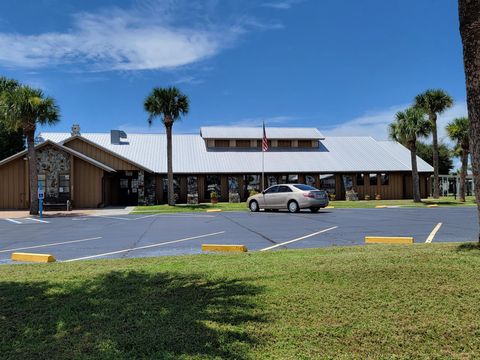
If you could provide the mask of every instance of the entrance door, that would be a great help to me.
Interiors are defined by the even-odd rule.
[[[136,173],[130,172],[125,172],[125,174],[120,175],[119,182],[119,203],[122,205],[132,206],[138,204],[138,186],[136,177]]]

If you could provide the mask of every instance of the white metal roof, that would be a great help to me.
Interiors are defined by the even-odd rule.
[[[206,127],[200,127],[200,135],[205,139],[263,139],[263,127],[227,127],[208,126]],[[314,128],[298,128],[276,127],[266,127],[266,132],[267,138],[272,139],[323,139],[324,137],[318,129]]]
[[[358,172],[411,171],[409,151],[401,145],[394,142],[387,142],[377,141],[370,137],[329,137],[321,141],[319,149],[271,149],[265,153],[265,171],[278,173],[313,172]],[[198,135],[173,135],[173,172],[186,174],[195,173],[261,173],[262,161],[262,152],[257,149],[215,149],[207,148],[204,140]],[[167,173],[166,154],[166,134],[129,134],[125,142],[119,145],[110,144],[110,133],[82,133],[82,137],[96,144],[157,173]],[[61,142],[71,137],[69,133],[53,133],[48,132],[40,134],[43,139]],[[432,167],[418,157],[419,172],[433,172]]]

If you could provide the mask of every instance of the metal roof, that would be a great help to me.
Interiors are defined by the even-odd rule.
[[[206,127],[200,127],[200,135],[205,139],[263,139],[263,127],[227,127],[208,126]],[[319,140],[325,138],[317,128],[298,128],[276,127],[266,127],[266,134],[268,139],[297,139],[301,140],[304,139]]]
[[[311,149],[292,148],[286,149],[279,149],[271,148],[265,155],[265,171],[270,173],[349,172],[411,171],[409,151],[400,144],[393,142],[377,141],[370,137],[329,137],[321,141],[319,148]],[[186,174],[203,173],[261,173],[262,161],[262,153],[259,149],[237,148],[217,149],[207,148],[204,139],[198,135],[173,135],[173,172]],[[141,165],[157,173],[167,173],[166,154],[166,134],[128,134],[128,140],[124,143],[115,145],[110,143],[110,133],[82,133],[82,137],[118,155]],[[39,135],[44,139],[60,143],[71,137],[69,133],[53,133],[47,132]],[[433,168],[418,157],[418,167],[420,172],[433,172]]]

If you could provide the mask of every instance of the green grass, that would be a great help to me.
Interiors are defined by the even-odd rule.
[[[453,197],[442,197],[438,200],[431,198],[423,199],[421,203],[414,203],[413,200],[404,199],[400,200],[371,200],[367,201],[363,200],[355,201],[330,201],[330,205],[336,208],[374,208],[377,206],[384,206],[417,207],[425,207],[428,205],[436,204],[443,207],[446,206],[476,206],[475,198],[472,196],[467,197],[466,202],[460,202]]]
[[[367,201],[363,200],[357,201],[330,201],[330,205],[336,208],[374,208],[381,205],[407,207],[425,207],[432,204],[437,204],[440,206],[474,206],[476,205],[474,197],[470,195],[465,203],[460,202],[451,197],[443,197],[437,200],[431,198],[422,200],[422,203],[415,203],[411,200],[371,200]],[[189,205],[181,204],[174,206],[163,205],[147,206],[137,206],[132,213],[168,213],[191,212],[204,212],[210,209],[220,209],[223,211],[248,211],[247,205],[244,202],[240,203],[232,203],[222,202],[215,205],[204,203],[197,205]]]
[[[412,246],[373,246],[223,255],[209,255],[94,261],[37,265],[3,265],[0,272],[0,357],[7,359],[70,358],[97,359],[229,359],[392,358],[478,358],[480,354],[480,283],[478,279],[480,268],[480,251],[478,246],[420,244]]]
[[[215,205],[208,203],[204,203],[196,205],[179,204],[175,206],[164,205],[146,206],[136,206],[132,213],[168,213],[191,212],[205,212],[210,209],[219,209],[223,211],[249,211],[245,203],[246,202],[238,203],[219,202]]]

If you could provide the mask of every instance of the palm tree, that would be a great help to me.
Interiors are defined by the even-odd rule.
[[[441,89],[430,89],[420,94],[415,97],[415,106],[422,108],[428,115],[432,126],[433,150],[434,183],[433,186],[433,198],[438,199],[440,195],[439,172],[439,153],[438,144],[437,121],[437,116],[442,113],[453,105],[453,98]]]
[[[59,122],[59,109],[54,99],[50,97],[46,97],[41,90],[32,88],[24,85],[19,85],[13,86],[11,83],[8,90],[1,93],[0,102],[0,120],[4,121],[10,129],[15,130],[22,129],[27,141],[30,188],[30,214],[38,214],[38,195],[37,191],[38,183],[38,175],[36,163],[36,154],[34,140],[37,125],[51,125]]]
[[[469,131],[469,120],[465,116],[460,118],[456,118],[446,126],[447,133],[450,138],[457,143],[458,154],[460,155],[462,165],[460,173],[459,200],[465,203],[465,182],[467,173],[468,163],[468,158],[470,150]]]
[[[417,107],[412,107],[399,112],[395,115],[395,121],[389,125],[389,136],[394,140],[399,142],[408,148],[411,154],[413,198],[414,202],[421,202],[416,149],[417,138],[421,137],[425,137],[429,135],[431,131],[431,123],[426,119],[425,112],[421,109]]]
[[[170,87],[168,88],[154,88],[148,97],[144,100],[144,108],[150,115],[148,121],[151,126],[154,118],[163,116],[162,120],[166,130],[167,142],[167,162],[168,184],[168,205],[175,206],[173,178],[172,157],[172,128],[175,121],[179,120],[182,115],[186,115],[189,110],[189,98],[181,92],[177,87]]]
[[[20,86],[20,85],[17,81],[13,79],[9,79],[5,77],[1,77],[0,75],[0,96],[3,92],[7,92],[12,91]]]

